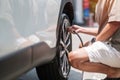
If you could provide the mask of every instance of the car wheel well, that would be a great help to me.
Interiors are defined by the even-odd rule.
[[[69,18],[71,23],[72,23],[74,17],[74,13],[72,4],[69,2],[67,3],[66,4],[63,10],[63,13],[67,14]]]

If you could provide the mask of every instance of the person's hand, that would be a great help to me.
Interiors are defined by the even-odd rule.
[[[79,48],[85,47],[90,45],[91,44],[90,41],[85,42],[82,46],[82,44],[79,45]]]
[[[82,32],[83,28],[77,25],[72,25],[72,26],[68,28],[68,30],[70,33],[74,33],[74,31],[77,33]]]
[[[85,47],[93,44],[96,40],[95,38],[90,39],[92,40],[86,42],[82,45],[81,43],[79,46],[79,48]]]

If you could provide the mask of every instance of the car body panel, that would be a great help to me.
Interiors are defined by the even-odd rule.
[[[3,45],[1,46],[0,47],[0,53],[3,54],[17,50],[34,44],[40,42],[45,41],[51,47],[55,47],[56,43],[52,43],[56,41],[56,39],[55,32],[52,31],[55,31],[57,26],[56,26],[58,18],[60,5],[61,1],[53,0],[1,0],[0,3],[0,25],[1,27],[0,32],[0,36],[1,40],[0,41],[0,45]]]
[[[1,71],[0,76],[0,80],[13,80],[18,76],[27,70],[30,69],[31,63],[31,59],[32,53],[31,55],[32,51],[31,48],[25,48],[27,49],[16,51],[18,52],[12,52],[11,55],[5,57],[1,59],[0,60],[0,73]]]

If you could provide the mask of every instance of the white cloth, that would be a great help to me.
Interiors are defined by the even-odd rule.
[[[104,64],[109,66],[114,67],[120,68],[120,52],[118,51],[109,44],[108,44],[104,42],[96,41],[98,42],[96,42],[91,45],[87,47],[85,47],[83,48],[87,51],[89,58],[90,62],[95,62]]]

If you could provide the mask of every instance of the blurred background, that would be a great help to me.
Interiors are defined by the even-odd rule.
[[[95,7],[98,0],[83,0],[83,16],[85,24],[85,26],[94,27],[94,26],[98,26],[96,22],[95,21]]]

